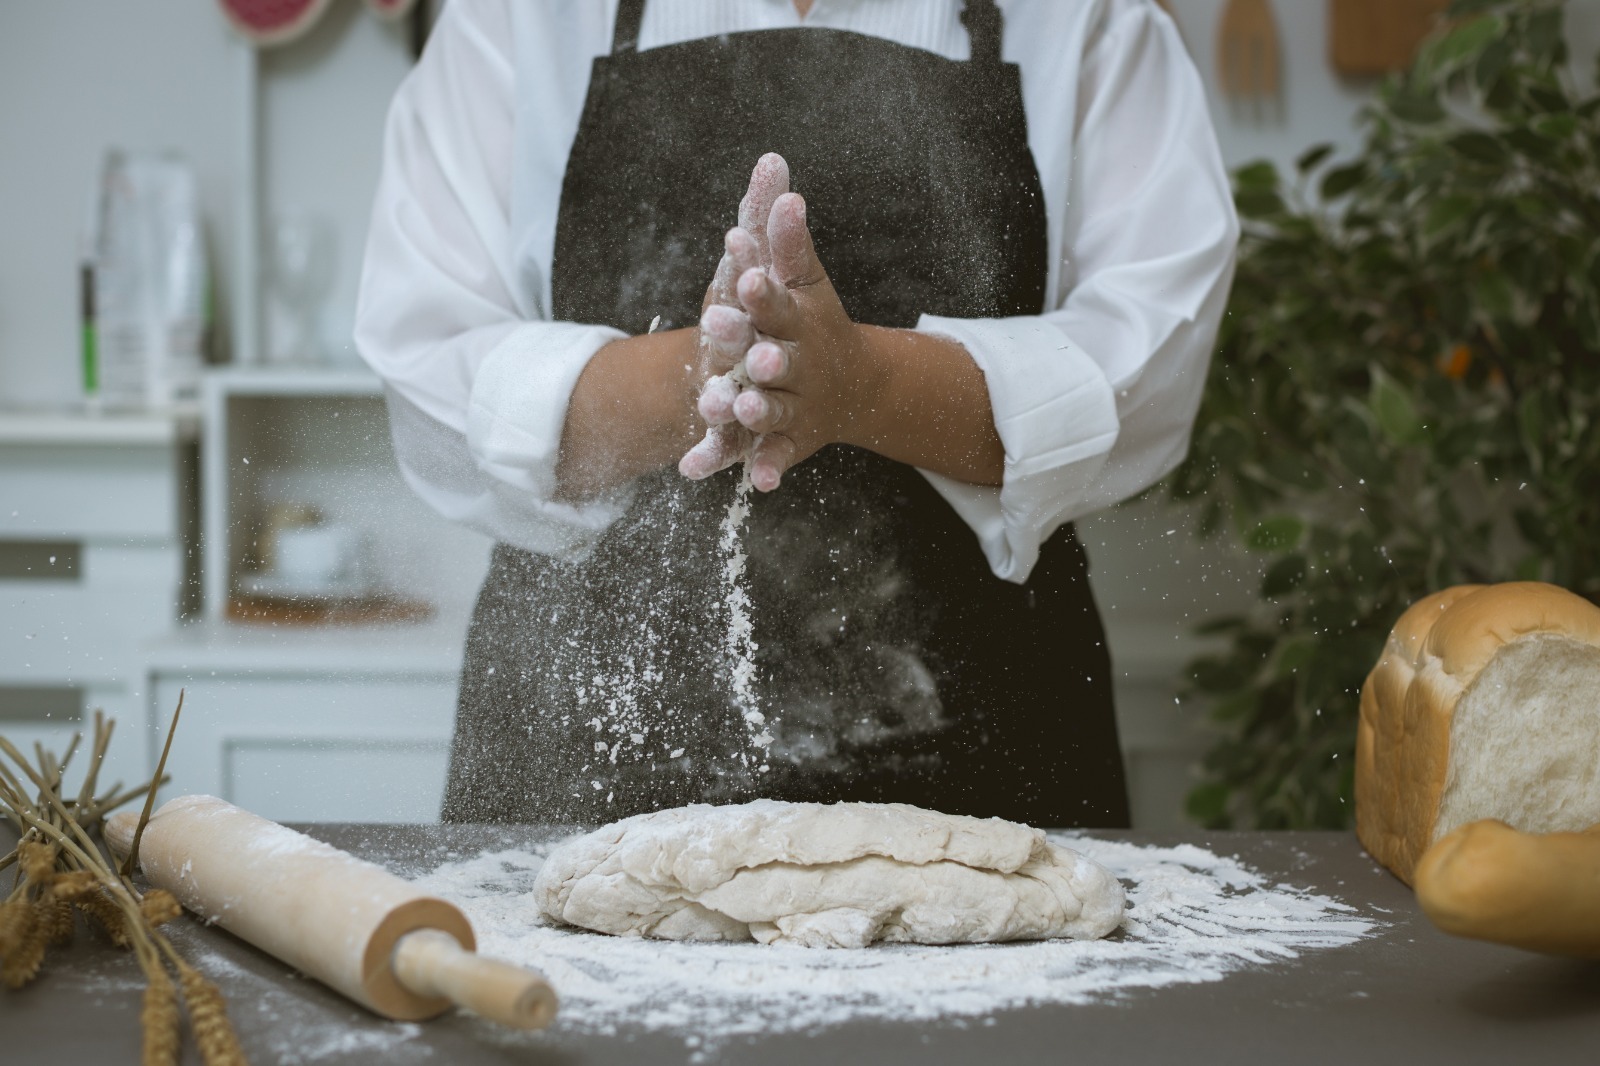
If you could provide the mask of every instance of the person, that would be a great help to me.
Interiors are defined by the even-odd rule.
[[[561,5],[455,0],[391,106],[358,307],[358,349],[385,381],[395,453],[409,483],[435,509],[497,540],[468,631],[444,810],[446,820],[600,823],[649,809],[750,798],[887,801],[1056,826],[1127,825],[1128,806],[1113,708],[1110,659],[1073,521],[1153,485],[1183,457],[1231,279],[1238,228],[1200,82],[1169,19],[1152,0],[640,0]]]

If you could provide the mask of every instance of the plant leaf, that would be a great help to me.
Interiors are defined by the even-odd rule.
[[[1264,599],[1275,599],[1295,589],[1302,583],[1307,571],[1307,560],[1302,554],[1292,554],[1279,559],[1269,568],[1262,581],[1261,594]]]
[[[1475,59],[1490,45],[1499,39],[1504,30],[1504,22],[1496,15],[1486,15],[1463,22],[1430,44],[1423,52],[1422,66],[1441,72]]]
[[[1374,367],[1369,394],[1368,404],[1381,431],[1388,439],[1397,444],[1408,445],[1417,443],[1422,437],[1422,423],[1412,399],[1403,388],[1388,375]]]
[[[1424,236],[1433,239],[1452,228],[1458,223],[1472,215],[1479,205],[1479,201],[1465,197],[1453,196],[1446,196],[1433,201],[1427,208],[1426,220],[1422,228]]]
[[[1569,112],[1542,116],[1533,122],[1532,127],[1539,135],[1548,139],[1558,141],[1569,139],[1578,130],[1578,116]]]
[[[1234,183],[1236,188],[1241,190],[1274,191],[1279,187],[1279,175],[1274,163],[1264,160],[1259,160],[1236,169],[1234,173]]]
[[[1389,102],[1388,109],[1392,115],[1404,122],[1415,125],[1432,125],[1445,119],[1445,112],[1436,99],[1430,96],[1407,94],[1398,96]]]
[[[1313,146],[1305,151],[1296,159],[1295,166],[1298,172],[1304,175],[1312,171],[1332,154],[1334,147],[1331,143],[1322,143]]]
[[[1326,200],[1335,200],[1343,196],[1358,186],[1367,177],[1367,165],[1362,162],[1358,162],[1332,169],[1325,175],[1320,188],[1321,196]]]
[[[1292,515],[1277,515],[1258,522],[1244,537],[1245,545],[1249,550],[1262,552],[1283,550],[1297,545],[1304,534],[1305,524],[1300,518]]]
[[[1208,782],[1197,787],[1189,793],[1185,806],[1186,813],[1190,819],[1207,828],[1225,828],[1227,823],[1225,815],[1232,789],[1224,783],[1218,782]]]
[[[1505,144],[1501,139],[1490,134],[1478,131],[1470,131],[1453,136],[1447,143],[1456,153],[1473,162],[1489,166],[1501,166],[1505,164],[1508,154]]]

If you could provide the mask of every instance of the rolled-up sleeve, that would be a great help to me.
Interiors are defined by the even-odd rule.
[[[577,505],[555,499],[555,468],[571,390],[592,355],[622,333],[603,326],[549,321],[538,269],[513,254],[509,204],[515,117],[512,35],[505,3],[447,4],[421,61],[396,94],[387,120],[381,176],[371,220],[357,310],[356,341],[360,354],[385,382],[396,456],[410,486],[444,515],[507,543],[546,555],[581,552],[626,507],[625,491]]]
[[[1088,50],[1078,80],[1074,127],[1060,132],[1074,142],[1061,225],[1056,306],[1035,317],[958,321],[924,314],[917,329],[957,340],[985,374],[996,428],[1005,452],[1003,483],[997,487],[973,485],[923,472],[975,532],[997,577],[1024,583],[1045,540],[1063,524],[1136,495],[1175,468],[1184,456],[1232,278],[1239,228],[1201,83],[1170,20],[1151,4],[1123,5]]]

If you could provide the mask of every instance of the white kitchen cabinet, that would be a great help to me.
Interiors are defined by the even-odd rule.
[[[97,415],[81,412],[0,412],[0,733],[31,756],[35,740],[61,754],[76,730],[85,733],[85,752],[95,708],[118,719],[118,730],[101,780],[131,783],[144,776],[150,753],[145,745],[142,648],[172,628],[197,599],[197,576],[193,550],[196,410]]]
[[[267,818],[284,821],[428,822],[438,819],[444,784],[464,623],[307,630],[206,623],[189,627],[150,650],[151,745],[158,753],[166,724],[182,690],[184,708],[166,767],[173,782],[163,794],[206,793],[221,796]]]

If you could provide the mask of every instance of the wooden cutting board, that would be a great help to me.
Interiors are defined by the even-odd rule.
[[[1410,65],[1421,42],[1434,27],[1437,19],[1448,7],[1450,0],[1330,0],[1330,24],[1329,35],[1332,66],[1341,74],[1349,76],[1372,76],[1406,68]]]

